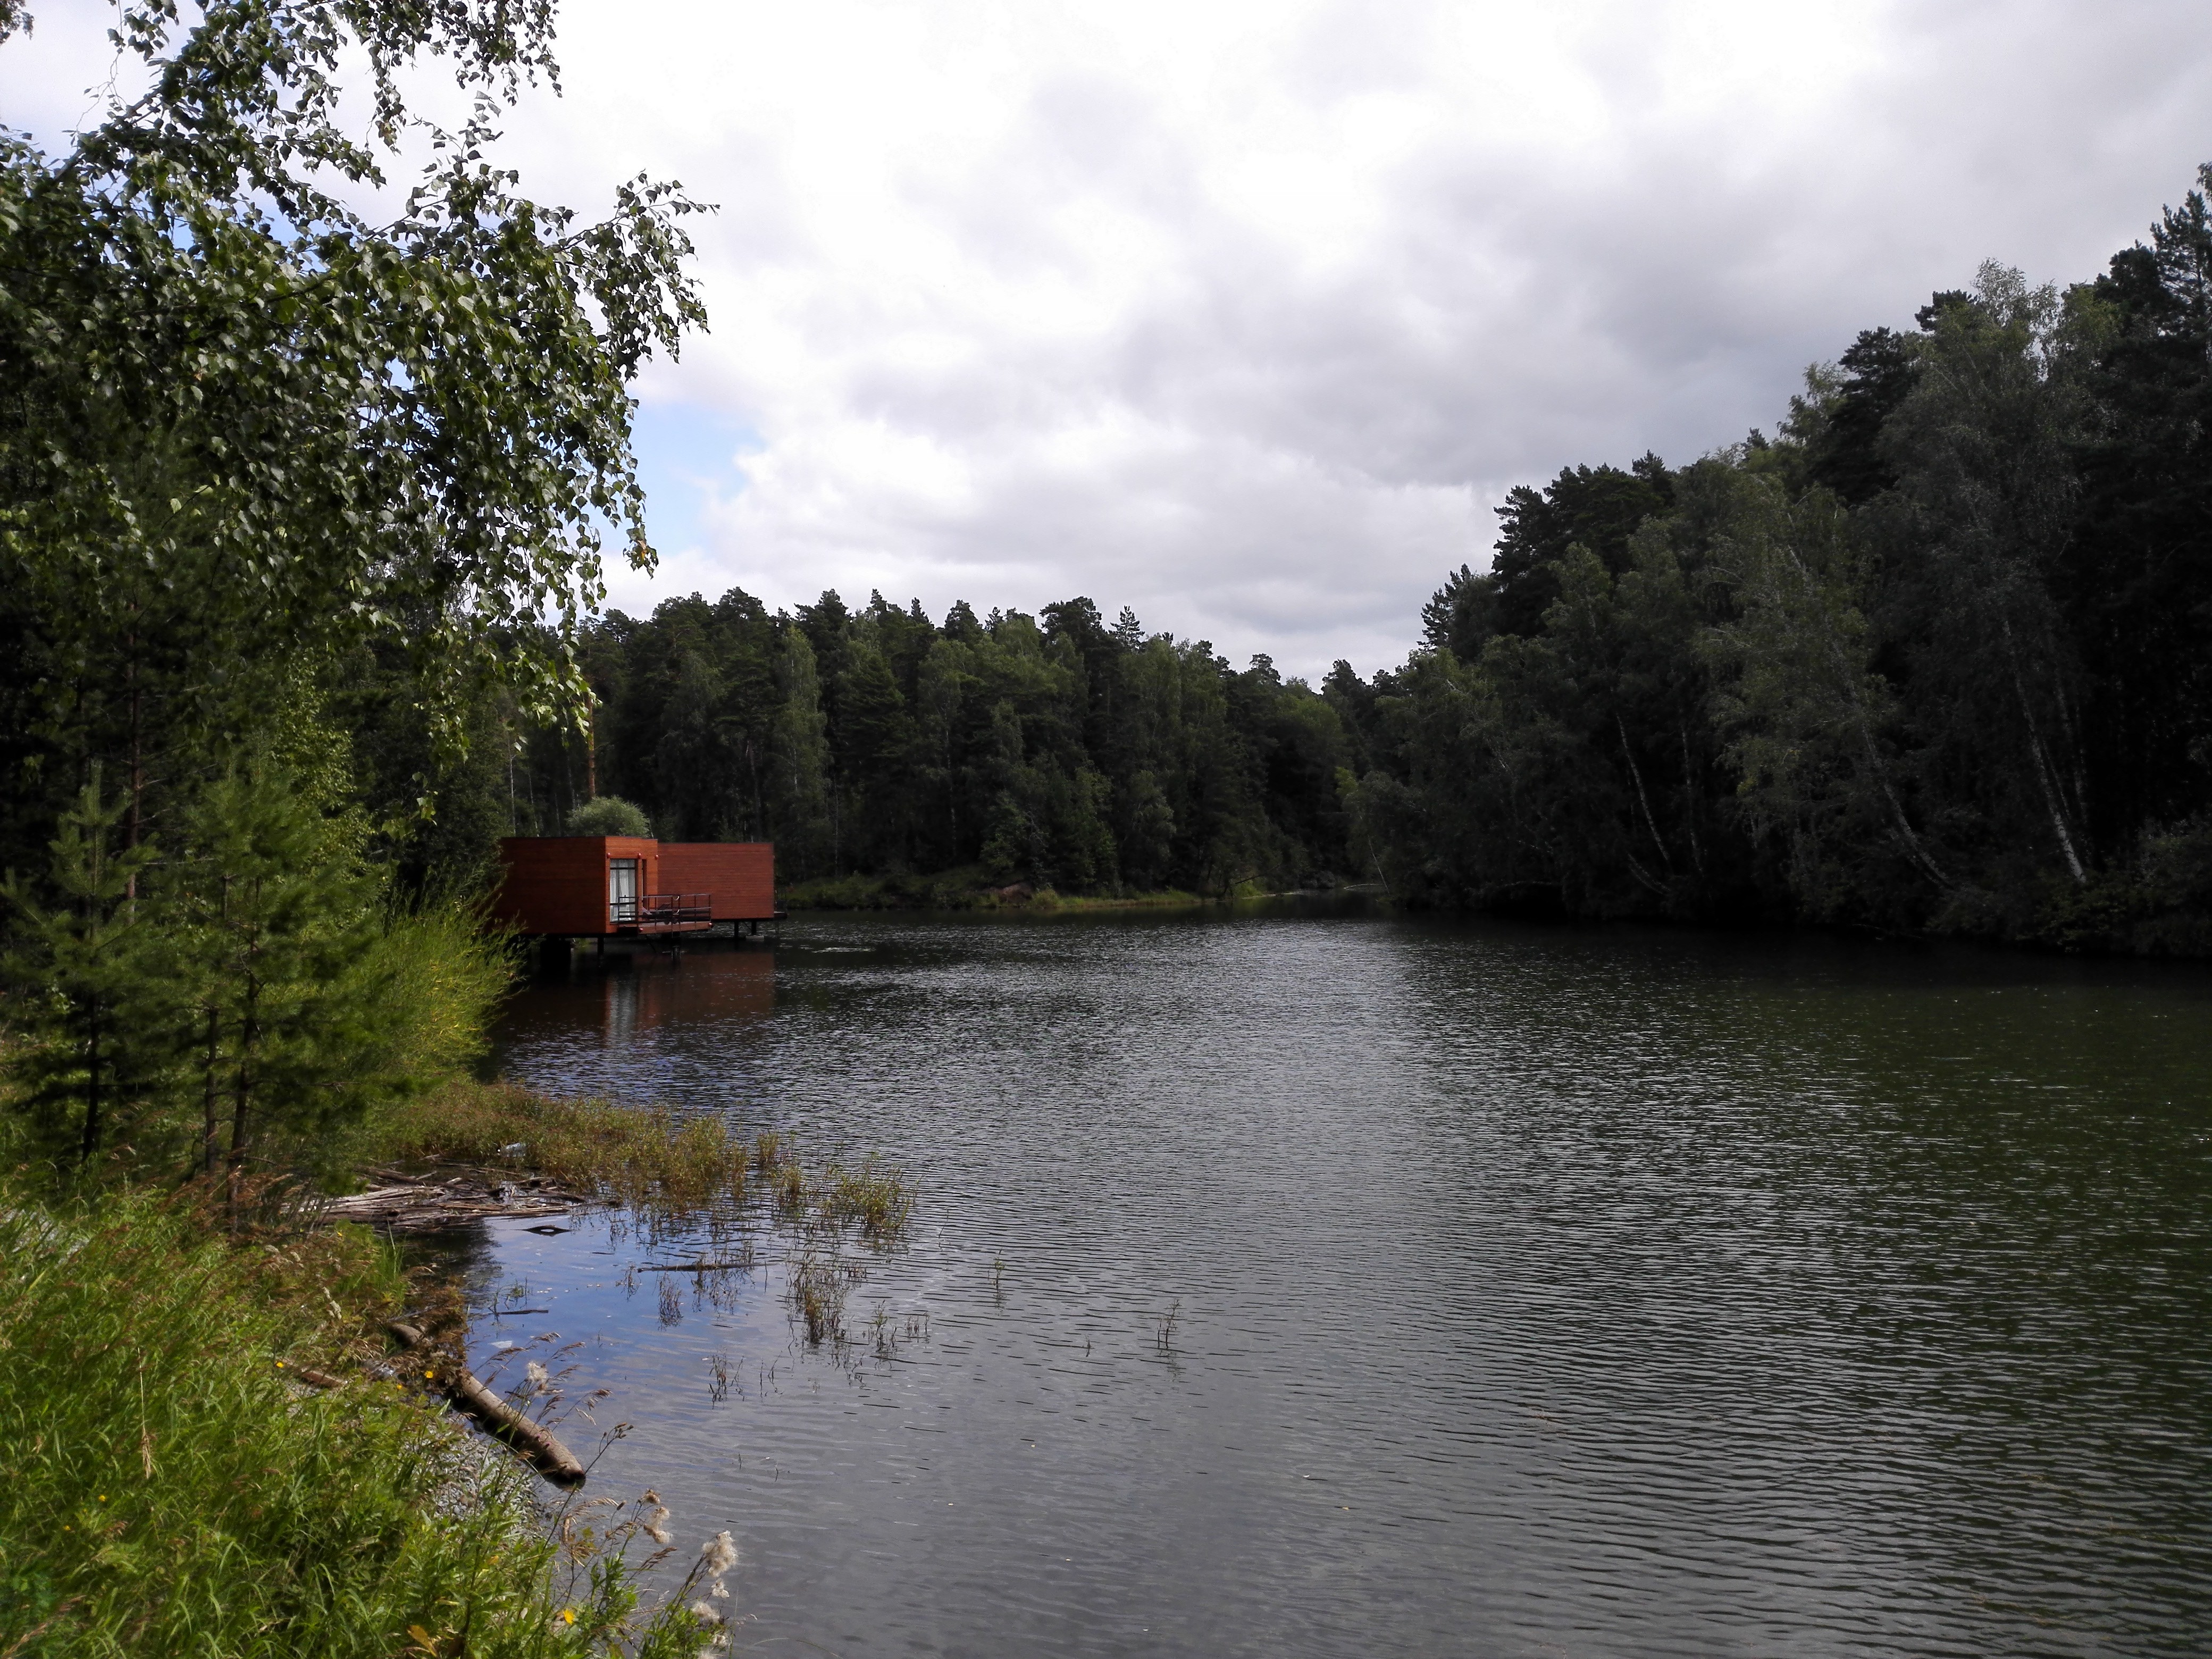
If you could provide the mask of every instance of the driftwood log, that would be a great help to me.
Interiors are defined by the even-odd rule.
[[[452,1372],[445,1385],[449,1401],[515,1447],[544,1477],[558,1486],[582,1485],[587,1471],[553,1433],[532,1421],[461,1367]],[[430,1346],[420,1329],[393,1321],[386,1327],[404,1349],[419,1350]]]
[[[430,1231],[484,1218],[541,1218],[568,1214],[590,1200],[548,1178],[470,1169],[438,1181],[428,1178],[403,1179],[361,1193],[324,1201],[323,1217],[367,1222],[398,1232]]]

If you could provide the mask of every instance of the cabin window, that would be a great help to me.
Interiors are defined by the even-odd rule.
[[[635,924],[638,921],[639,881],[639,860],[633,859],[610,860],[608,887],[610,924]]]

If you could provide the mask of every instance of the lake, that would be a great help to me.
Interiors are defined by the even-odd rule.
[[[760,1237],[758,1272],[711,1297],[623,1271],[683,1250],[601,1220],[552,1238],[495,1222],[471,1258],[477,1297],[548,1311],[477,1324],[473,1350],[557,1331],[601,1423],[635,1425],[596,1468],[592,1492],[660,1492],[687,1555],[708,1531],[734,1532],[739,1650],[957,1655],[2198,1655],[2212,1650],[2212,973],[1803,937],[1434,921],[1292,907],[1233,915],[799,918],[780,945],[577,966],[517,1000],[501,1040],[505,1074],[547,1090],[724,1113],[740,1128],[795,1130],[809,1162],[876,1153],[906,1170],[919,1196],[909,1241],[851,1293],[846,1346],[809,1347],[787,1309],[775,1237]]]

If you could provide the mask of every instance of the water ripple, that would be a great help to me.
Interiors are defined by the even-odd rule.
[[[499,1225],[483,1273],[528,1283],[634,1431],[599,1468],[602,1486],[655,1485],[692,1529],[733,1527],[750,1642],[799,1636],[843,1654],[2200,1654],[2212,1641],[2212,985],[2204,975],[1794,941],[1287,917],[1238,920],[809,921],[775,953],[696,954],[533,990],[514,1010],[503,1054],[509,1073],[548,1087],[683,1105],[798,1131],[812,1155],[879,1151],[915,1175],[924,1198],[913,1243],[860,1291],[852,1316],[927,1314],[928,1337],[841,1365],[793,1342],[772,1265],[738,1300],[660,1324],[651,1297],[625,1295],[604,1231],[544,1240]],[[738,1386],[718,1403],[704,1386],[708,1354],[734,1364]]]

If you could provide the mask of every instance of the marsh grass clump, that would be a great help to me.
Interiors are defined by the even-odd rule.
[[[887,1250],[901,1237],[912,1212],[912,1196],[901,1173],[871,1158],[856,1170],[831,1165],[817,1184],[805,1183],[795,1160],[779,1166],[773,1184],[780,1216],[795,1228],[796,1238],[787,1264],[787,1297],[810,1347],[830,1346],[842,1356],[848,1340],[843,1316],[848,1297],[868,1279],[869,1261],[844,1249],[851,1228],[872,1251]],[[899,1342],[919,1334],[909,1319],[903,1337],[891,1328],[888,1313],[880,1305],[867,1328],[880,1357],[891,1358]]]
[[[744,1200],[751,1152],[718,1116],[622,1106],[603,1101],[554,1099],[512,1085],[456,1079],[422,1098],[397,1105],[376,1122],[371,1143],[374,1156],[395,1162],[500,1164],[530,1169],[574,1188],[647,1211],[698,1212]]]
[[[796,1220],[803,1217],[808,1206],[810,1194],[802,1167],[794,1159],[776,1165],[770,1178],[770,1189],[776,1212],[786,1220]]]
[[[643,1618],[627,1560],[603,1551],[570,1572],[534,1514],[527,1478],[504,1455],[490,1456],[414,1384],[371,1374],[383,1346],[370,1333],[409,1289],[388,1250],[360,1228],[232,1233],[185,1200],[125,1192],[94,1206],[46,1206],[0,1192],[0,1653],[63,1659],[129,1654],[315,1655],[319,1659],[391,1659],[403,1650],[489,1659],[550,1659],[553,1654],[696,1654],[702,1627],[679,1606]],[[296,1380],[310,1367],[341,1379],[327,1389]]]
[[[647,1237],[704,1225],[717,1246],[742,1231],[748,1200],[764,1196],[769,1213],[786,1225],[852,1228],[871,1246],[887,1249],[902,1237],[913,1211],[913,1193],[902,1172],[871,1158],[854,1169],[834,1164],[811,1178],[789,1132],[765,1128],[745,1140],[717,1115],[623,1106],[603,1101],[554,1099],[513,1085],[453,1080],[430,1095],[395,1106],[374,1126],[371,1146],[379,1158],[399,1164],[460,1164],[536,1172],[578,1192],[626,1206],[629,1225]]]
[[[912,1195],[901,1170],[879,1164],[872,1158],[858,1170],[846,1170],[833,1167],[825,1177],[822,1212],[831,1222],[856,1224],[864,1239],[877,1246],[887,1246],[902,1237],[912,1211]]]
[[[845,1341],[842,1314],[852,1282],[834,1256],[818,1254],[811,1249],[802,1253],[792,1264],[788,1295],[811,1346],[821,1346],[826,1340],[841,1348]]]
[[[654,1170],[653,1183],[660,1200],[685,1207],[705,1208],[723,1197],[742,1202],[744,1194],[746,1164],[744,1147],[718,1117],[694,1116],[678,1126],[665,1121],[658,1128],[667,1150]]]
[[[496,1159],[626,1206],[609,1219],[611,1238],[635,1236],[641,1244],[705,1239],[721,1261],[683,1264],[701,1305],[734,1306],[759,1259],[750,1229],[764,1217],[787,1237],[787,1299],[809,1346],[845,1350],[845,1298],[867,1276],[867,1262],[843,1248],[854,1236],[872,1251],[890,1250],[903,1238],[914,1211],[914,1194],[902,1171],[871,1157],[855,1167],[832,1164],[811,1177],[789,1132],[762,1129],[747,1139],[733,1134],[721,1118],[615,1106],[603,1102],[556,1101],[508,1085],[453,1084],[438,1097],[392,1113],[381,1125],[380,1151],[391,1159],[486,1164]],[[672,1328],[684,1315],[677,1282],[662,1273],[655,1290],[659,1322]],[[629,1294],[640,1286],[635,1263],[617,1278]]]

